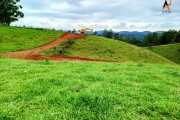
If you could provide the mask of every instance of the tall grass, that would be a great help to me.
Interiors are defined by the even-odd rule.
[[[56,120],[61,119],[111,119],[135,119],[133,120],[142,119],[180,119],[180,88],[179,90],[180,82],[180,67],[178,66],[163,65],[155,64],[156,65],[148,64],[131,64],[109,63],[87,62],[82,63],[80,62],[70,62],[62,61],[56,62],[48,61],[40,61],[40,62],[11,59],[0,58],[0,119],[37,119],[41,120],[50,119]]]

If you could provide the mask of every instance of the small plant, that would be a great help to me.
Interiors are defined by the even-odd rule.
[[[73,44],[75,39],[70,39],[65,43],[69,45],[67,46],[69,47]]]
[[[50,63],[48,58],[46,58],[45,61],[46,64],[49,64]]]
[[[57,51],[55,46],[54,49],[54,55],[56,55]]]
[[[138,67],[142,67],[144,65],[142,63],[138,63],[137,65]]]
[[[60,50],[59,51],[58,55],[64,55],[64,50],[62,49]]]

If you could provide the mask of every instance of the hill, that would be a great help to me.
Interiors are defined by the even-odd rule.
[[[180,68],[179,66],[143,64],[127,64],[113,63],[91,62],[56,62],[40,61],[40,62],[11,59],[0,58],[0,109],[0,119],[32,119],[36,120],[43,119],[51,119],[55,120],[64,119],[109,119],[130,119],[134,120],[141,119],[180,119],[179,113],[180,113],[179,105]]]
[[[65,52],[67,56],[76,56],[84,58],[99,59],[108,60],[112,60],[120,62],[122,62],[143,63],[157,63],[166,64],[174,64],[174,63],[154,53],[149,51],[142,48],[137,47],[133,45],[128,44],[120,41],[117,41],[109,39],[102,37],[90,35],[89,36],[83,39],[72,41],[74,42],[69,42],[72,44],[69,46],[67,46],[67,43],[63,43],[58,46],[59,49],[65,48]],[[54,54],[53,49],[51,49],[43,53],[50,55]]]
[[[68,33],[64,33],[64,34],[55,40],[49,43],[39,47],[28,50],[23,50],[14,52],[6,53],[0,53],[0,56],[2,56],[10,58],[17,58],[21,59],[34,60],[42,60],[46,59],[55,60],[60,60],[64,59],[73,60],[91,60],[89,59],[80,59],[76,57],[67,57],[51,56],[44,56],[40,54],[40,52],[53,48],[60,43],[62,43],[63,42],[68,40],[66,39],[74,39],[83,38],[87,36],[85,34],[77,35]]]
[[[178,44],[172,44],[157,46],[147,47],[146,49],[162,56],[178,64],[180,64],[180,43]]]
[[[70,34],[67,36],[62,40],[58,37],[63,34],[63,31],[49,30],[38,28],[11,27],[1,26],[0,27],[0,53],[7,52],[17,51],[22,50],[36,48],[36,47],[44,45],[52,41],[57,38],[60,39],[57,41],[62,41],[66,39],[71,38],[71,39],[72,40],[68,41],[70,45],[66,46],[65,51],[65,55],[70,56],[72,56],[84,58],[100,60],[109,60],[121,62],[142,63],[153,63],[170,64],[174,64],[166,59],[141,48],[119,41],[116,41],[109,39],[97,36],[93,36],[91,35],[84,39],[78,40],[73,40],[73,36],[75,36],[75,38],[81,35],[70,35]],[[19,58],[18,57],[30,59],[31,54],[31,58],[35,59],[35,54],[32,55],[32,53],[37,53],[39,51],[43,51],[44,49],[40,48],[34,52],[29,50],[27,51],[29,52],[25,51],[22,51],[12,54],[10,56]],[[53,49],[53,45],[51,50],[44,52],[51,55],[54,54]],[[62,49],[65,46],[63,45],[62,44],[58,47]],[[45,57],[39,56],[36,57],[43,58]],[[27,54],[25,57],[25,52],[27,52]],[[7,55],[3,55],[5,56],[9,56],[9,55],[8,53]],[[55,40],[54,43],[58,43]]]
[[[16,27],[1,26],[0,24],[0,53],[5,52],[12,52],[22,50],[30,49],[38,47],[48,43],[54,40],[63,34],[63,31],[51,30],[50,29],[34,28]]]

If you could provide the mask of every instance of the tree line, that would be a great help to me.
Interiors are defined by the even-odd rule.
[[[118,40],[131,44],[138,46],[144,47],[160,45],[166,44],[179,43],[180,43],[180,29],[179,31],[170,29],[171,30],[166,31],[161,34],[155,33],[157,32],[150,33],[146,36],[145,36],[143,40],[141,40],[137,37],[126,36],[122,34],[120,34],[117,32],[113,32],[113,30],[112,29],[108,30],[105,29],[102,35],[104,37],[113,39]],[[94,33],[94,35],[98,35],[96,30]]]
[[[170,30],[164,32],[160,35],[154,32],[154,33],[149,34],[146,36],[145,37],[142,44],[144,46],[153,46],[160,45],[169,44],[176,43],[180,43],[180,29],[179,31],[170,29]]]

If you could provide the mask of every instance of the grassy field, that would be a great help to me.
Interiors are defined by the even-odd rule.
[[[69,56],[77,56],[87,58],[101,59],[108,60],[115,60],[124,63],[124,62],[141,63],[151,63],[170,64],[174,64],[174,63],[158,55],[143,48],[140,48],[136,46],[125,43],[120,41],[116,41],[111,39],[103,38],[105,37],[93,36],[89,36],[83,39],[77,40],[76,39],[72,45],[68,45],[68,41],[67,43],[62,43],[56,48],[62,49],[62,47],[66,48],[65,51],[66,55]],[[50,49],[50,50],[43,52],[46,54],[54,54],[54,49]]]
[[[58,46],[57,49],[62,49],[64,46],[66,55],[83,57],[99,59],[116,60],[123,63],[83,62],[51,61],[47,60],[43,61],[30,61],[4,58],[0,56],[0,119],[5,120],[9,119],[14,120],[46,120],[73,119],[77,120],[86,119],[107,119],[111,120],[122,119],[130,119],[134,120],[141,119],[171,119],[176,120],[180,119],[180,67],[172,62],[160,56],[145,49],[141,48],[118,41],[95,36],[88,36],[87,38],[73,41],[75,42],[68,41]],[[41,29],[37,29],[0,26],[0,52],[8,52],[26,49],[29,49],[43,45],[60,36],[63,32],[51,30],[46,31]],[[45,52],[47,54],[53,54],[53,48]]]
[[[169,44],[171,45],[163,46],[157,46],[146,48],[146,49],[151,51],[164,57],[178,64],[180,64],[180,44]]]
[[[41,46],[50,42],[54,40],[63,34],[63,32],[62,31],[50,30],[46,30],[38,28],[30,28],[16,27],[0,26],[0,52],[11,52],[21,50],[36,48],[36,47]]]
[[[107,119],[111,120],[116,119],[135,119],[133,120],[142,119],[180,119],[180,66],[174,66],[154,64],[131,64],[109,63],[87,62],[62,62],[42,61],[38,62],[12,59],[0,58],[0,119],[15,119],[19,120],[23,119],[28,120],[47,120],[51,119],[55,120],[62,119],[78,119],[76,120],[85,119]]]

